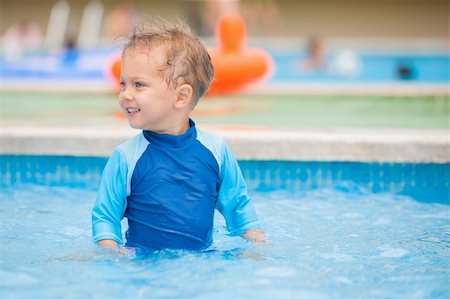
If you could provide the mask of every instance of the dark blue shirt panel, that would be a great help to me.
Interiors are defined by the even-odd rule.
[[[213,219],[220,183],[218,163],[211,152],[196,139],[196,130],[193,125],[186,133],[180,136],[165,135],[144,131],[144,136],[150,143],[138,161],[134,170],[131,181],[131,193],[127,200],[127,208],[125,212],[129,226],[126,236],[128,246],[156,249],[169,248],[180,248],[197,250],[207,248],[212,242]]]

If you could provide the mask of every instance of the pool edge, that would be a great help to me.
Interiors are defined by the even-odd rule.
[[[212,131],[222,136],[228,143],[238,159],[243,160],[327,161],[384,162],[450,163],[450,133],[445,130],[408,130],[376,129],[349,129],[281,130],[227,130],[205,127],[207,131]],[[139,132],[135,130],[121,127],[73,127],[67,128],[37,127],[18,127],[16,128],[0,128],[0,154],[64,155],[83,156],[109,156],[115,147]]]

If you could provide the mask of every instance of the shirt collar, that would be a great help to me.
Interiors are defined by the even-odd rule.
[[[191,119],[189,119],[189,129],[181,135],[159,134],[151,131],[143,130],[143,134],[147,141],[154,146],[172,148],[179,148],[185,146],[193,140],[196,139],[196,130],[194,121]]]

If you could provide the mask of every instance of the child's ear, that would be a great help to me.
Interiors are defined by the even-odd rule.
[[[176,92],[176,96],[175,107],[178,108],[182,108],[186,106],[191,102],[193,95],[193,89],[191,85],[187,84],[182,84],[181,86],[177,87]]]

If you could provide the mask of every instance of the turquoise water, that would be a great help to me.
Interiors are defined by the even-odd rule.
[[[357,184],[312,190],[299,193],[286,191],[252,192],[253,201],[270,244],[266,246],[253,245],[240,238],[227,235],[221,215],[216,215],[214,246],[205,252],[195,252],[168,250],[154,253],[130,252],[122,255],[96,247],[91,241],[90,211],[96,194],[94,189],[65,186],[45,186],[34,184],[13,184],[0,190],[0,287],[3,298],[267,298],[448,298],[450,294],[450,206],[438,203],[421,203],[408,196],[369,192]]]
[[[106,161],[104,157],[30,156],[0,155],[0,298],[7,298],[284,298],[450,298],[450,217],[448,164],[403,164],[381,163],[248,161],[239,161],[249,187],[249,191],[269,242],[267,246],[254,245],[241,238],[227,235],[221,215],[216,215],[213,247],[203,252],[165,250],[158,252],[127,251],[119,253],[97,247],[91,240],[91,212],[101,171]]]

